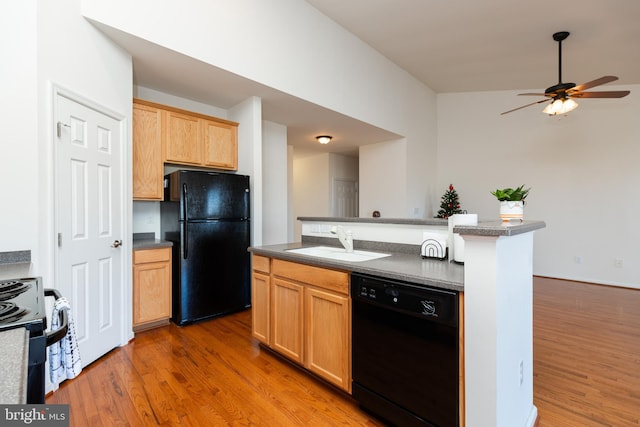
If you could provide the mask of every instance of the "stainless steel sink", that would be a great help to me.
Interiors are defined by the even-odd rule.
[[[345,248],[322,246],[316,246],[314,247],[309,247],[296,249],[292,249],[285,251],[287,252],[314,257],[343,261],[354,262],[358,262],[367,261],[390,256],[390,254],[357,250],[352,251],[354,252],[346,252]]]

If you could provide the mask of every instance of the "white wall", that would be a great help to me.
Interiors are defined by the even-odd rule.
[[[407,217],[405,201],[408,184],[407,167],[407,142],[403,140],[394,141],[363,146],[359,149],[360,162],[359,164],[360,186],[359,217],[371,217],[374,210],[380,211],[382,217],[391,218],[402,218]]]
[[[438,198],[443,194],[449,183],[453,183],[459,194],[462,208],[479,215],[480,219],[497,218],[498,208],[495,198],[488,193],[497,188],[525,184],[532,188],[525,210],[525,218],[544,220],[548,227],[535,234],[534,273],[538,275],[636,287],[640,287],[640,228],[636,223],[640,205],[638,194],[640,170],[637,165],[640,154],[640,85],[617,87],[631,90],[631,95],[621,99],[580,99],[578,109],[561,119],[541,114],[542,106],[534,106],[502,116],[501,112],[527,102],[514,91],[438,94]],[[614,266],[615,259],[623,260],[622,269]],[[575,262],[576,257],[583,260],[581,264]]]
[[[293,173],[292,180],[294,215],[292,219],[294,230],[294,241],[301,241],[301,224],[296,218],[303,216],[333,216],[332,209],[334,196],[333,191],[333,183],[335,179],[353,180],[358,181],[359,177],[358,172],[359,166],[357,158],[333,153],[323,153],[312,155],[295,157],[293,161]]]
[[[52,84],[58,85],[122,115],[130,124],[132,75],[131,59],[129,55],[86,22],[80,15],[80,0],[55,0],[49,1],[25,0],[18,2],[10,2],[2,6],[2,37],[7,42],[2,44],[3,62],[12,66],[2,67],[2,77],[6,84],[2,101],[3,111],[2,118],[6,136],[1,144],[0,169],[2,173],[3,208],[11,203],[19,204],[19,210],[2,209],[0,213],[0,251],[32,249],[32,264],[24,274],[42,275],[48,286],[54,286],[53,275],[54,249],[53,161]],[[7,271],[3,268],[0,272],[1,277],[14,276],[14,271]]]
[[[287,127],[271,122],[263,121],[263,138],[262,161],[263,187],[263,244],[267,245],[288,242],[288,227],[292,220],[289,216],[289,196],[288,191],[282,191],[288,187],[288,169]]]
[[[262,245],[263,229],[262,205],[263,195],[262,156],[262,106],[261,99],[257,97],[251,97],[229,109],[229,119],[240,123],[238,130],[238,173],[250,176],[251,198],[251,245]]]
[[[38,196],[39,175],[37,171],[38,160],[37,45],[37,8],[35,0],[30,1],[10,2],[4,3],[0,10],[0,31],[4,41],[0,46],[4,66],[0,68],[0,77],[4,83],[0,119],[3,131],[3,137],[0,143],[0,197],[2,209],[0,209],[0,252],[23,250],[32,250],[32,257],[36,265],[39,259]],[[27,264],[18,266],[0,266],[0,279],[29,275],[31,266]]]
[[[400,207],[396,216],[423,215],[430,209],[429,190],[435,184],[436,144],[435,110],[436,100],[434,92],[303,0],[285,0],[228,2],[221,0],[200,1],[144,0],[134,2],[116,0],[106,3],[100,0],[83,0],[83,12],[88,18],[297,97],[405,137],[406,146],[403,173],[412,176],[410,181],[405,175],[403,189],[384,187],[388,194],[378,190],[376,200],[392,197]],[[317,58],[322,58],[327,66],[317,67]],[[166,28],[180,28],[180,31],[167,31]]]
[[[301,223],[295,219],[302,216],[331,216],[330,207],[330,180],[329,176],[330,166],[330,156],[326,153],[298,158],[293,161],[293,187],[294,221],[294,241],[301,241]]]

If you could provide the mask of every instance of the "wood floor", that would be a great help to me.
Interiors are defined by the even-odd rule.
[[[538,427],[640,426],[640,290],[635,290],[541,278],[535,277],[534,284],[534,403],[538,407],[540,422]]]
[[[260,348],[250,336],[250,311],[182,328],[172,325],[137,334],[129,345],[116,349],[84,370],[78,378],[63,383],[59,390],[47,397],[47,404],[70,403],[71,426],[155,426],[159,425],[214,426],[239,425],[270,426],[383,426],[378,421],[361,411],[350,398]],[[534,402],[539,412],[539,427],[640,426],[640,291],[535,277],[534,282]]]

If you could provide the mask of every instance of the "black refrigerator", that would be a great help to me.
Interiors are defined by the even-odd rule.
[[[161,233],[163,239],[173,242],[172,253],[172,320],[179,326],[237,311],[251,307],[250,284],[250,255],[247,250],[250,244],[249,177],[237,174],[180,170],[165,176],[165,196],[161,206]]]

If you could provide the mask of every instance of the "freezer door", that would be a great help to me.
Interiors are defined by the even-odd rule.
[[[178,188],[180,195],[180,220],[196,220],[228,218],[250,218],[249,203],[249,176],[225,173],[194,171],[178,171],[171,175],[170,179],[180,178]]]
[[[250,223],[247,219],[236,221],[216,221],[188,222],[188,236],[182,236],[179,251],[179,268],[176,272],[179,277],[174,277],[174,322],[181,325],[250,307],[250,255],[247,251],[249,244]],[[187,258],[183,257],[187,249]]]

